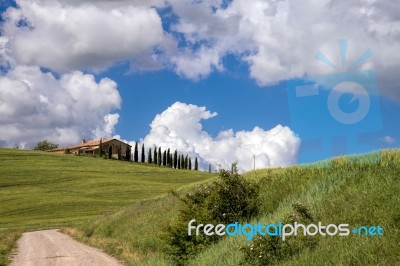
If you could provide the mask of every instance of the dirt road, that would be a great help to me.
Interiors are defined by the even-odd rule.
[[[13,259],[12,266],[64,266],[75,266],[79,265],[90,266],[104,265],[111,266],[121,265],[116,259],[96,249],[77,242],[70,237],[61,233],[56,230],[47,230],[43,231],[40,231],[24,233],[18,243],[18,253]]]

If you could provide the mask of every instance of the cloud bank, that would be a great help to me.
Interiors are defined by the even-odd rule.
[[[200,107],[195,105],[176,102],[160,114],[155,117],[151,124],[151,130],[144,140],[146,147],[159,146],[163,149],[170,148],[172,151],[176,149],[183,154],[188,154],[193,159],[199,157],[203,169],[208,169],[208,164],[211,164],[214,169],[219,165],[224,168],[229,168],[232,163],[236,161],[240,171],[247,171],[253,169],[253,155],[256,155],[256,168],[274,167],[287,166],[296,163],[296,159],[300,144],[300,139],[287,127],[279,125],[267,131],[256,126],[252,131],[240,131],[236,132],[229,130],[222,131],[214,138],[202,129],[201,121],[209,119],[218,114],[209,111],[204,107]]]
[[[253,0],[234,0],[225,7],[221,1],[203,1],[199,2],[171,1],[172,8],[180,19],[173,27],[173,31],[183,35],[190,53],[182,53],[174,61],[178,73],[189,78],[206,75],[212,71],[223,69],[222,58],[228,54],[233,54],[248,64],[251,76],[261,85],[268,85],[283,80],[311,75],[327,74],[337,71],[347,71],[358,70],[349,68],[364,51],[370,48],[373,53],[373,58],[365,63],[362,68],[374,67],[378,73],[380,90],[392,97],[400,98],[400,82],[395,72],[400,66],[399,42],[400,38],[400,16],[396,15],[400,12],[400,6],[393,1],[380,1],[358,0],[344,1],[312,0],[301,1],[289,0],[275,1]],[[335,70],[323,65],[314,58],[318,51],[322,52],[339,67]],[[340,38],[348,39],[349,44],[345,63],[343,67],[337,42]],[[185,67],[194,57],[198,65],[195,69]]]
[[[143,54],[153,54],[152,48],[163,41],[163,32],[160,18],[154,8],[131,5],[123,5],[117,2],[113,6],[87,2],[80,5],[75,5],[57,1],[29,1],[19,0],[17,8],[9,8],[3,15],[5,22],[1,32],[7,39],[10,49],[9,54],[15,60],[17,64],[34,65],[50,68],[57,71],[64,71],[80,69],[89,69],[100,70],[110,66],[114,63],[123,60],[130,60],[140,54],[143,58]]]
[[[69,144],[79,142],[81,137],[100,137],[111,136],[114,132],[114,127],[118,121],[119,115],[112,111],[120,107],[121,99],[117,89],[117,84],[108,78],[104,78],[97,82],[92,75],[87,74],[77,71],[62,75],[59,79],[50,73],[44,73],[37,67],[19,66],[0,77],[0,146],[6,146],[33,147],[39,140],[48,139],[60,144]]]
[[[378,73],[380,90],[387,95],[400,100],[400,82],[396,75],[400,65],[399,41],[400,37],[400,6],[394,1],[351,0],[347,1],[315,0],[297,1],[293,0],[269,1],[262,0],[206,1],[180,1],[176,0],[132,1],[121,0],[115,1],[17,0],[18,7],[8,9],[3,15],[2,38],[0,42],[0,63],[8,60],[18,64],[37,65],[59,71],[82,69],[103,70],[121,61],[131,62],[131,70],[152,70],[164,68],[173,69],[180,75],[193,80],[205,77],[214,71],[224,71],[223,57],[232,54],[249,66],[249,75],[262,86],[272,84],[282,80],[346,70],[356,70],[348,67],[365,51],[370,48],[374,56],[361,67],[366,68],[374,67]],[[349,39],[349,45],[343,69],[338,46],[336,41],[341,38]],[[335,71],[315,60],[315,55],[320,50],[338,67]]]

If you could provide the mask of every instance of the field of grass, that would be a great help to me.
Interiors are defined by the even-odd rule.
[[[44,152],[12,149],[0,149],[0,265],[5,263],[7,255],[16,238],[22,231],[39,229],[77,226],[100,215],[105,215],[113,213],[125,206],[130,205],[139,201],[164,195],[169,191],[190,183],[200,182],[213,177],[214,175],[198,171],[176,170],[168,168],[138,163],[131,163],[94,157],[67,155]]]
[[[382,160],[378,163],[368,163],[347,158],[336,158],[330,161],[304,166],[298,166],[282,169],[267,169],[248,172],[245,177],[261,185],[260,202],[262,212],[259,217],[250,222],[276,223],[293,214],[293,203],[305,205],[316,221],[326,224],[349,223],[351,228],[363,225],[370,226],[378,225],[384,228],[384,235],[375,237],[350,235],[346,237],[315,237],[315,245],[313,249],[299,247],[299,251],[290,255],[278,253],[275,264],[282,265],[400,265],[400,150],[381,151]],[[180,202],[170,194],[163,197],[142,201],[76,227],[65,229],[65,231],[80,240],[103,249],[126,262],[127,265],[173,265],[173,262],[166,252],[167,239],[165,231],[182,206]],[[250,248],[254,241],[246,241],[244,237],[223,237],[220,241],[212,245],[189,261],[187,265],[251,265],[246,261],[245,250]],[[195,185],[191,185],[178,190],[178,193],[186,193],[192,190]]]

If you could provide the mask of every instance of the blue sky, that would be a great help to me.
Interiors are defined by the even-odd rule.
[[[5,117],[14,117],[14,123],[9,119],[0,119],[0,145],[30,147],[40,139],[48,138],[64,146],[85,138],[118,136],[127,141],[144,141],[147,146],[157,145],[178,149],[202,159],[204,164],[208,163],[225,165],[235,160],[244,165],[242,170],[248,170],[253,154],[258,155],[260,167],[279,166],[316,161],[336,155],[399,147],[400,135],[400,96],[397,72],[400,62],[398,54],[398,37],[394,30],[400,23],[393,13],[394,6],[355,0],[347,5],[336,3],[334,7],[310,0],[301,5],[293,1],[227,1],[201,1],[197,2],[163,1],[139,1],[134,5],[126,1],[21,1],[17,3],[2,1],[0,10],[2,14],[0,63],[3,71],[0,82],[0,113]],[[367,75],[355,80],[367,87],[370,110],[361,121],[348,125],[339,124],[329,113],[327,100],[333,87],[326,86],[319,95],[308,102],[300,103],[288,91],[299,85],[315,80],[324,83],[325,77],[373,69],[376,80]],[[356,112],[365,96],[361,96],[355,101],[350,101],[356,93],[349,87],[339,99],[338,107],[345,112],[342,116]],[[316,60],[315,55],[321,51],[333,62],[339,63],[341,59],[338,42],[346,38],[346,67],[333,70]],[[310,139],[319,140],[324,139],[333,148],[307,154]],[[349,65],[368,48],[374,54],[357,69],[350,69]],[[36,100],[30,102],[19,95],[25,93]],[[34,124],[26,121],[40,121],[41,128]],[[369,147],[361,147],[358,143],[367,143]],[[385,35],[385,40],[373,37]],[[342,21],[333,23],[340,16]]]

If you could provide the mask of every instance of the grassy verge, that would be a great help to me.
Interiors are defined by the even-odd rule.
[[[348,223],[351,227],[379,225],[384,228],[384,236],[372,237],[351,235],[347,237],[316,237],[314,248],[302,248],[302,239],[294,244],[295,252],[281,254],[282,245],[278,243],[274,264],[286,265],[396,265],[400,259],[398,249],[400,234],[400,151],[382,151],[382,161],[376,164],[366,163],[356,163],[348,158],[337,158],[328,163],[321,163],[302,167],[298,166],[284,169],[271,169],[259,170],[248,173],[244,177],[257,181],[261,186],[260,204],[262,211],[257,219],[251,222],[275,223],[282,220],[294,213],[293,204],[305,205],[316,221],[326,224]],[[99,218],[70,230],[71,234],[90,244],[104,249],[123,260],[129,265],[171,265],[172,263],[164,249],[168,240],[163,233],[181,207],[180,203],[170,195],[164,197],[136,203],[113,214]],[[189,265],[248,265],[245,249],[250,249],[255,240],[247,241],[242,237],[223,237],[219,242],[209,247],[189,262]],[[179,190],[179,194],[191,191],[189,187]],[[251,265],[257,264],[255,259]]]
[[[12,250],[16,248],[16,243],[22,232],[22,230],[15,229],[13,230],[0,230],[0,265],[2,266],[4,265],[8,265],[10,258],[10,254]]]

